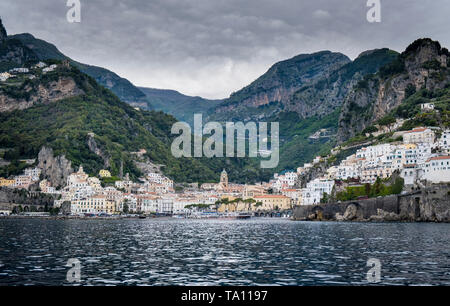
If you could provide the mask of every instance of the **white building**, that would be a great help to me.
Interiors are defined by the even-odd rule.
[[[124,194],[123,197],[123,201],[119,203],[118,208],[119,211],[123,211],[123,210],[125,203],[128,207],[128,211],[136,213],[137,211],[137,199],[136,195],[132,194]]]
[[[446,130],[444,131],[443,131],[442,135],[440,138],[438,142],[438,147],[444,152],[445,152],[449,153],[450,149],[450,130]]]
[[[303,188],[302,191],[302,196],[301,205],[310,205],[319,204],[322,197],[322,195],[319,190],[315,190],[308,188]]]
[[[42,69],[42,71],[45,75],[45,73],[54,71],[57,67],[57,65],[55,64],[53,64],[48,67]]]
[[[13,179],[15,180],[13,186],[15,188],[21,188],[28,189],[28,188],[32,182],[32,177],[27,175],[21,175],[17,176]]]
[[[318,204],[323,197],[326,192],[329,196],[331,194],[334,186],[334,180],[329,180],[322,178],[318,178],[307,183],[307,187],[302,189],[302,205],[309,205]]]
[[[407,187],[408,186],[414,185],[417,180],[418,180],[420,176],[421,170],[417,165],[413,164],[409,165],[405,165],[401,172],[400,176],[404,179],[404,183]]]
[[[357,150],[356,154],[356,158],[363,158],[367,160],[376,160],[376,159],[386,155],[386,154],[390,153],[393,149],[392,145],[388,144],[379,144],[381,145],[370,146]]]
[[[435,135],[433,131],[431,129],[422,127],[418,127],[404,133],[403,136],[403,141],[405,144],[414,143],[426,143],[433,144],[434,142]]]
[[[334,186],[334,180],[329,180],[322,178],[317,178],[307,183],[307,188],[311,188],[311,189],[320,191],[323,195],[323,193],[331,194],[332,190]]]
[[[148,194],[146,195],[139,195],[136,197],[137,201],[137,206],[136,208],[137,212],[150,213],[156,213],[158,208],[158,204],[157,201],[158,197],[154,195],[150,195]]]
[[[4,82],[5,81],[11,77],[13,76],[11,74],[7,72],[2,72],[4,73],[0,73],[0,81]]]
[[[196,204],[201,204],[199,200],[193,197],[178,197],[173,200],[173,214],[185,214],[189,212],[189,209],[186,208],[186,206]],[[205,204],[214,204],[212,203],[202,203]]]
[[[421,104],[421,109],[422,111],[433,110],[435,109],[435,105],[432,103],[425,103]]]
[[[158,209],[157,208],[157,213],[166,214],[172,214],[173,212],[173,199],[168,197],[161,197],[157,199]]]
[[[435,183],[446,182],[450,182],[450,156],[440,156],[436,157],[433,157],[427,160],[424,164],[422,168],[423,172],[421,179],[423,179]]]
[[[35,66],[34,64],[34,68],[43,68],[47,66],[48,65],[43,62],[42,61],[38,62]]]
[[[283,189],[281,192],[281,194],[287,197],[291,198],[293,206],[294,205],[300,205],[302,201],[302,193],[301,189]]]
[[[28,168],[24,170],[24,173],[26,176],[30,176],[32,181],[39,181],[40,175],[42,170],[36,167],[34,168]]]
[[[271,186],[274,190],[279,191],[286,188],[293,187],[296,183],[298,177],[298,173],[296,172],[286,172],[286,173],[282,175],[274,174],[274,180],[271,181]]]
[[[14,69],[10,69],[9,72],[12,73],[29,73],[29,69],[27,68],[12,68]]]

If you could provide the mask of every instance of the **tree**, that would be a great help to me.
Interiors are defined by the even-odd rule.
[[[329,195],[325,192],[324,192],[323,196],[320,202],[324,204],[324,203],[328,203],[329,199]]]
[[[54,207],[56,208],[52,208],[48,211],[51,213],[49,214],[53,216],[54,215],[58,215],[60,211],[60,208],[58,207]]]
[[[404,185],[404,180],[402,178],[398,177],[397,179],[396,177],[394,184],[392,186],[392,193],[395,194],[400,194],[402,192]]]
[[[374,184],[375,197],[376,196],[377,196],[381,193],[382,185],[381,178],[379,177],[378,176]]]
[[[365,186],[365,193],[369,198],[371,190],[371,185],[370,183],[366,183]]]

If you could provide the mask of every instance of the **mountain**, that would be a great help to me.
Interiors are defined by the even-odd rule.
[[[348,57],[340,53],[333,53],[329,51],[323,51],[312,54],[302,54],[287,60],[276,63],[264,74],[249,85],[234,93],[227,99],[215,108],[210,111],[211,118],[218,120],[259,120],[269,117],[285,108],[292,94],[306,84],[316,81],[330,74],[335,70],[351,61]]]
[[[210,119],[229,120],[257,120],[280,122],[280,163],[277,170],[292,169],[312,160],[317,155],[324,154],[334,146],[336,133],[338,128],[340,109],[347,94],[355,85],[367,75],[378,71],[383,66],[395,60],[399,56],[397,52],[385,48],[366,51],[360,54],[354,61],[350,61],[347,57],[339,53],[333,53],[329,51],[300,55],[288,60],[277,63],[253,83],[239,91],[210,111]]]
[[[338,140],[342,142],[356,135],[375,122],[390,115],[395,122],[395,117],[413,118],[418,112],[420,103],[431,101],[444,97],[450,85],[450,54],[446,48],[442,48],[439,42],[426,38],[416,40],[401,54],[394,61],[380,69],[377,73],[368,75],[355,86],[345,98],[339,120]],[[448,100],[443,99],[443,110],[447,109]]]
[[[18,174],[26,165],[19,160],[27,158],[36,158],[38,154],[67,167],[83,165],[89,174],[96,175],[101,168],[107,168],[115,175],[130,173],[135,180],[142,172],[137,168],[135,152],[145,148],[144,159],[161,168],[164,173],[178,182],[204,182],[218,181],[221,169],[226,168],[230,179],[242,183],[268,179],[272,172],[259,168],[259,161],[247,158],[174,158],[169,149],[176,135],[171,135],[171,127],[177,120],[173,117],[162,112],[139,110],[122,101],[111,91],[98,83],[96,79],[84,73],[78,63],[68,60],[50,45],[31,36],[7,37],[3,34],[3,41],[0,45],[0,65],[10,65],[31,68],[29,74],[18,74],[4,82],[0,82],[0,158],[9,162],[9,166],[0,168],[0,175]],[[30,67],[45,57],[53,58],[44,60],[48,65],[56,63],[57,67],[54,71],[44,73],[43,69]],[[69,173],[67,168],[63,171],[51,171],[52,174]],[[52,179],[59,184],[64,180],[60,177]],[[34,42],[26,44],[24,37]]]
[[[80,63],[71,59],[59,51],[56,46],[45,41],[34,37],[33,35],[27,33],[8,36],[8,40],[13,41],[19,41],[33,53],[37,59],[41,60],[54,59],[62,60],[67,59],[75,66],[85,73],[94,78],[101,85],[109,89],[123,101],[128,103],[133,106],[148,110],[155,109],[170,114],[183,121],[191,122],[194,113],[206,113],[207,110],[219,104],[222,100],[210,100],[199,97],[192,97],[181,94],[176,91],[168,90],[136,87],[131,82],[104,68]]]
[[[146,96],[136,87],[132,83],[125,79],[120,77],[116,74],[104,68],[84,64],[74,61],[62,53],[52,44],[40,39],[35,38],[32,34],[25,33],[24,34],[20,34],[8,36],[7,39],[10,44],[13,42],[20,43],[28,50],[39,60],[55,59],[60,60],[68,59],[71,63],[82,71],[95,79],[101,85],[109,89],[119,97],[123,101],[129,103],[146,103]]]
[[[385,48],[366,51],[360,54],[354,61],[350,62],[315,82],[307,84],[295,92],[290,98],[286,110],[298,113],[302,118],[306,118],[317,115],[321,116],[329,114],[341,106],[344,99],[348,93],[365,75],[377,72],[379,68],[395,60],[398,55],[397,52]]]
[[[184,121],[192,124],[194,114],[198,113],[207,114],[208,110],[220,104],[223,100],[210,100],[199,97],[195,97],[184,95],[176,91],[172,90],[155,89],[151,88],[139,87],[140,90],[145,94],[150,105],[155,110],[159,110],[172,115],[181,121]],[[145,105],[131,104],[147,109],[149,108]]]
[[[19,40],[13,38],[11,39],[8,38],[6,30],[3,25],[0,18],[0,72],[6,71],[10,69],[15,67],[24,65],[28,61],[33,61],[37,60],[37,57],[33,51],[26,46]]]
[[[90,175],[102,168],[109,168],[114,175],[128,172],[135,178],[142,174],[136,166],[133,152],[146,149],[145,157],[153,163],[161,165],[164,173],[179,182],[216,181],[222,168],[226,168],[231,180],[237,182],[253,182],[268,179],[273,172],[297,167],[320,154],[325,154],[338,142],[342,142],[369,129],[376,123],[395,120],[400,117],[407,120],[402,128],[420,125],[449,125],[450,85],[449,51],[430,39],[421,39],[411,44],[401,55],[389,49],[379,49],[363,52],[353,62],[344,55],[327,51],[297,56],[275,64],[267,72],[252,83],[223,101],[210,100],[182,95],[176,91],[131,87],[129,82],[102,68],[84,65],[67,59],[56,47],[27,34],[7,36],[5,29],[0,26],[0,68],[28,67],[40,60],[59,65],[54,72],[44,74],[38,68],[31,71],[35,78],[24,75],[0,83],[0,158],[10,161],[12,166],[7,169],[0,169],[0,174],[14,172],[23,167],[19,159],[36,157],[46,146],[57,156],[67,158],[59,164],[83,165]],[[169,132],[176,118],[159,111],[147,111],[149,104],[174,115],[180,120],[190,121],[193,113],[202,112],[207,120],[230,121],[247,120],[280,122],[280,162],[278,168],[261,170],[257,159],[241,158],[174,158],[169,150],[174,136]],[[440,114],[420,112],[420,103],[433,102]],[[120,100],[114,93],[121,95]]]
[[[66,66],[60,62],[51,60],[59,66],[54,71],[43,74],[36,69],[31,71],[36,77],[32,79],[16,77],[10,82],[1,83],[0,90],[0,147],[4,152],[2,158],[18,165],[19,160],[27,158],[36,158],[45,146],[51,148],[54,155],[68,160],[74,168],[82,165],[89,174],[97,174],[100,169],[107,168],[115,175],[128,172],[135,179],[142,174],[134,163],[135,157],[133,153],[142,149],[146,150],[144,157],[149,159],[153,164],[163,165],[162,171],[177,182],[194,182],[217,181],[221,169],[227,168],[231,177],[237,181],[255,181],[263,175],[256,166],[256,162],[248,159],[234,159],[224,158],[214,159],[174,158],[170,151],[170,146],[175,136],[170,133],[172,125],[176,122],[175,118],[162,112],[137,110],[119,99],[109,90],[101,86],[92,78],[73,66]],[[53,178],[54,182],[63,183],[59,178]]]

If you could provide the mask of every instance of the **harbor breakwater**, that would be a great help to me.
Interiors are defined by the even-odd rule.
[[[383,197],[349,201],[337,203],[312,205],[298,206],[294,208],[293,216],[293,220],[304,221],[378,221],[433,222],[450,222],[450,184],[438,184],[417,190],[399,195],[394,195]]]

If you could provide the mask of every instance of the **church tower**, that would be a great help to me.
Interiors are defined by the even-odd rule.
[[[227,188],[228,186],[228,177],[227,173],[224,168],[223,170],[220,177],[220,183],[223,188]]]

